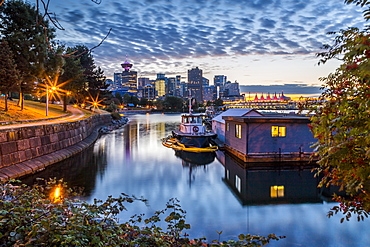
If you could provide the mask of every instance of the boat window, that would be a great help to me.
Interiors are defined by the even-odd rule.
[[[241,193],[241,180],[239,176],[237,175],[235,175],[235,186],[239,193],[240,191]]]
[[[270,189],[270,197],[273,198],[284,197],[284,186],[280,186],[274,185],[276,186],[271,186]]]
[[[242,138],[242,129],[240,124],[236,124],[235,127],[235,137],[240,138]]]
[[[286,127],[280,126],[272,126],[271,129],[271,136],[274,137],[285,137],[286,135]]]

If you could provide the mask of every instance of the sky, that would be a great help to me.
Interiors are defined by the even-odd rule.
[[[345,5],[343,0],[181,0],[102,0],[99,5],[89,0],[51,0],[49,11],[54,13],[65,30],[57,32],[57,39],[69,46],[82,45],[92,48],[102,40],[111,28],[111,33],[103,43],[93,51],[95,63],[103,69],[107,78],[112,78],[114,74],[122,71],[120,64],[127,60],[133,64],[132,70],[138,71],[138,76],[155,79],[157,73],[165,73],[167,77],[182,75],[185,82],[188,70],[197,67],[203,70],[203,76],[209,79],[212,85],[214,75],[226,75],[231,82],[237,81],[240,85],[258,86],[279,85],[297,85],[300,89],[318,87],[322,84],[319,79],[334,71],[339,64],[336,60],[319,66],[316,54],[321,51],[322,44],[330,44],[334,37],[326,33],[354,26],[360,28],[364,27],[363,9],[353,4]]]

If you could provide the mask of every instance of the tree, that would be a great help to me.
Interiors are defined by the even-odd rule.
[[[344,2],[348,4],[352,4],[351,3],[361,6],[361,7],[365,7],[365,6],[369,5],[369,1],[367,0],[345,0]],[[367,7],[366,11],[365,9],[364,12],[364,17],[367,21],[368,20],[370,19],[370,7]]]
[[[8,105],[7,101],[8,97],[8,92],[13,91],[11,90],[16,90],[18,82],[19,75],[19,71],[17,70],[15,62],[13,58],[13,55],[9,47],[7,42],[1,39],[0,44],[0,91],[4,94],[5,94],[4,98],[5,106],[5,111],[8,111]]]
[[[64,92],[63,97],[63,108],[66,112],[69,98],[72,94],[77,95],[82,93],[85,89],[85,78],[83,74],[84,70],[81,65],[79,57],[63,57],[64,63],[62,69],[63,71],[59,78],[59,82],[58,83],[62,85],[62,88]],[[73,52],[73,48],[67,48],[67,53]]]
[[[131,103],[131,95],[127,93],[125,93],[123,97],[123,102],[126,104]]]
[[[327,51],[317,54],[321,58],[319,63],[324,63],[330,59],[339,59],[342,63],[335,71],[324,78],[320,78],[324,83],[324,90],[318,103],[312,107],[314,114],[310,127],[317,141],[315,145],[320,158],[317,173],[323,176],[319,186],[328,186],[333,185],[338,186],[346,192],[347,196],[334,196],[334,199],[340,203],[329,212],[329,216],[340,212],[345,215],[340,221],[348,220],[353,214],[357,214],[357,220],[363,220],[370,213],[370,115],[369,111],[370,103],[370,33],[368,29],[361,31],[356,28],[350,28],[346,30],[341,30],[334,40],[334,44],[323,46]],[[349,3],[356,2],[357,4],[365,1],[345,1]]]
[[[47,57],[49,43],[54,37],[55,30],[49,27],[49,22],[43,19],[36,9],[28,3],[18,0],[10,0],[0,6],[0,38],[1,38],[8,42],[10,49],[13,53],[15,62],[20,73],[19,80],[19,84],[20,99],[19,104],[23,110],[23,94],[32,92],[34,88],[34,83],[41,75],[43,73],[45,60]]]
[[[123,100],[123,99],[120,93],[118,92],[115,93],[115,98],[119,100],[120,104],[122,104]]]
[[[216,107],[221,106],[223,106],[223,100],[221,99],[216,99],[214,102],[214,104]]]
[[[85,91],[89,93],[91,96],[95,97],[100,94],[100,91],[105,89],[109,86],[105,83],[105,78],[103,70],[99,67],[96,66],[95,63],[94,59],[89,49],[85,46],[84,46],[79,45],[74,48],[74,50],[77,54],[81,54],[78,58],[84,71],[83,72],[85,79],[86,82],[85,87]]]
[[[183,106],[184,100],[182,98],[174,96],[166,96],[163,102],[164,106],[168,109],[170,109],[174,111],[181,111]]]

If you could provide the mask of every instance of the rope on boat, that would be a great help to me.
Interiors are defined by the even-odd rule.
[[[213,146],[202,148],[187,146],[181,143],[175,138],[171,136],[167,137],[162,139],[162,145],[166,147],[171,148],[175,150],[185,151],[192,152],[197,152],[195,153],[204,152],[213,152],[218,150],[218,146]]]

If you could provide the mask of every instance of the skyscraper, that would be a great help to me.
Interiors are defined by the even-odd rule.
[[[217,86],[224,86],[226,84],[227,78],[226,76],[222,75],[215,75],[214,78],[214,85]]]
[[[220,97],[222,96],[224,89],[224,85],[226,84],[227,78],[226,76],[222,75],[215,75],[214,78],[214,83],[216,94],[216,99],[222,98]]]
[[[122,87],[127,90],[129,94],[134,95],[138,94],[137,93],[137,73],[138,72],[129,70],[131,69],[133,65],[126,60],[125,62],[121,64],[122,68],[124,69],[122,73]]]
[[[203,103],[203,79],[202,70],[197,67],[190,70],[188,70],[188,84],[189,96],[195,98],[198,103]]]
[[[139,77],[138,80],[138,89],[142,88],[149,84],[150,84],[150,79],[148,78],[143,77]]]
[[[166,79],[165,74],[157,74],[157,78],[155,82],[155,84],[156,96],[161,97],[165,96],[166,94]]]

